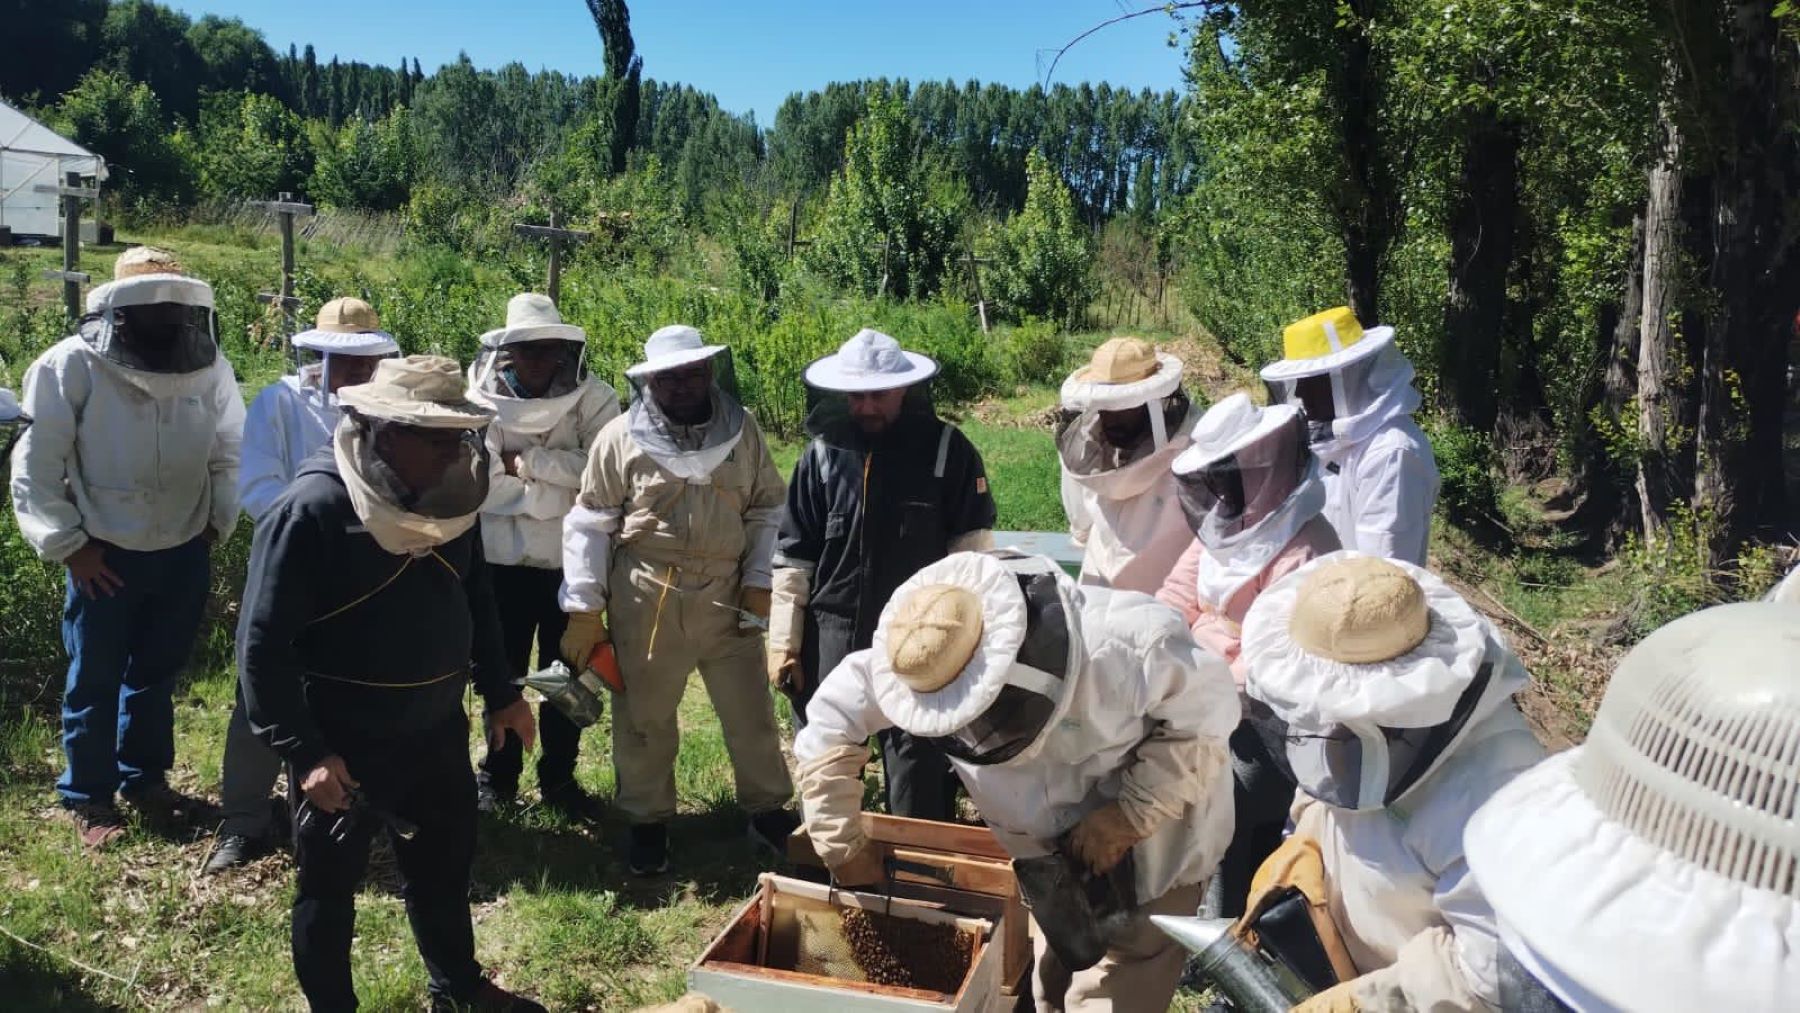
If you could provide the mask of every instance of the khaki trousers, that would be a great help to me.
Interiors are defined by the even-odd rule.
[[[1035,960],[1033,983],[1037,1013],[1162,1013],[1169,1007],[1189,953],[1149,921],[1151,914],[1194,915],[1202,895],[1201,884],[1176,887],[1142,908],[1133,927],[1096,965],[1084,971],[1070,972],[1057,959],[1033,919],[1031,930]]]
[[[626,692],[613,694],[612,746],[617,785],[616,804],[634,824],[667,822],[677,806],[675,766],[679,743],[678,710],[690,674],[698,669],[718,718],[732,766],[739,805],[752,814],[780,808],[792,800],[793,786],[783,755],[765,670],[761,634],[737,629],[738,614],[713,603],[737,604],[739,585],[736,575],[723,578],[684,573],[678,568],[641,561],[627,554],[616,560],[610,582],[609,623]]]

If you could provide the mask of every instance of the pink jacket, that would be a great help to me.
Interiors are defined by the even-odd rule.
[[[1323,516],[1315,516],[1307,522],[1258,575],[1238,590],[1221,610],[1199,599],[1197,588],[1198,567],[1204,550],[1197,538],[1191,542],[1156,595],[1158,600],[1176,609],[1189,625],[1195,640],[1227,661],[1240,691],[1244,688],[1245,674],[1240,655],[1242,620],[1262,590],[1314,558],[1338,550],[1341,546],[1338,536]]]

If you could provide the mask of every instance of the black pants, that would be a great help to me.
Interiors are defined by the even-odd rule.
[[[894,728],[878,733],[887,790],[887,808],[892,815],[949,822],[955,816],[955,794],[961,782],[952,771],[947,756],[933,743]],[[857,648],[854,621],[827,613],[807,612],[800,662],[805,676],[804,691],[793,698],[796,727],[805,727],[805,708],[821,681]]]
[[[1234,834],[1205,895],[1202,911],[1213,918],[1236,918],[1244,913],[1253,876],[1264,860],[1280,845],[1296,786],[1284,776],[1269,755],[1263,741],[1246,721],[1235,729],[1229,739],[1234,777]]]
[[[515,678],[526,675],[535,639],[539,667],[547,666],[560,656],[560,643],[568,618],[557,603],[563,571],[533,567],[490,565],[505,650]],[[553,789],[574,779],[581,729],[546,701],[538,709],[538,777],[540,789]],[[509,795],[516,792],[523,765],[523,744],[510,732],[502,749],[489,751],[480,763],[480,780]]]
[[[433,999],[467,1001],[482,981],[475,955],[469,901],[470,874],[476,831],[475,786],[468,760],[466,718],[459,713],[429,732],[391,737],[381,742],[332,740],[371,805],[387,809],[418,827],[412,841],[390,834],[404,883],[404,900],[415,941],[428,972]],[[292,911],[292,953],[300,987],[313,1011],[353,1010],[357,1005],[351,978],[350,951],[354,928],[354,898],[365,869],[372,834],[387,827],[364,809],[348,837],[340,843],[326,835],[331,820],[322,817],[303,830],[296,819],[295,846],[298,885]],[[290,785],[297,785],[304,773],[290,770]],[[297,805],[300,799],[297,787],[291,791]]]

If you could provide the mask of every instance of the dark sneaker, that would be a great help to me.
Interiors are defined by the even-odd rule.
[[[564,818],[577,822],[597,822],[601,816],[601,805],[599,800],[585,790],[575,780],[568,780],[549,788],[539,789],[544,807],[561,814]]]
[[[190,825],[196,822],[212,807],[211,803],[185,794],[162,782],[122,791],[120,796],[138,812],[144,820],[154,826],[165,827]]]
[[[659,823],[634,825],[630,829],[627,857],[628,868],[632,874],[645,877],[660,875],[667,872],[670,867],[667,826]]]
[[[244,865],[266,854],[270,848],[266,840],[235,833],[227,833],[220,837],[216,847],[202,869],[202,875],[211,876]]]
[[[477,809],[482,814],[492,814],[515,801],[517,796],[516,787],[509,788],[505,786],[497,785],[482,779],[478,784]]]
[[[104,848],[126,832],[126,825],[119,810],[110,804],[82,804],[69,807],[69,813],[82,845],[89,849],[96,850]]]
[[[768,850],[778,858],[785,859],[787,855],[788,841],[793,832],[802,824],[800,818],[789,809],[777,809],[751,815],[747,834],[753,843]]]
[[[431,1006],[432,1013],[461,1013],[465,1011],[478,1011],[482,1013],[547,1013],[546,1007],[529,998],[509,992],[484,978],[475,993],[466,1000],[461,1002],[434,996]]]

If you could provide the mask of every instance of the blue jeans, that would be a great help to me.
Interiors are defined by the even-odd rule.
[[[124,584],[113,596],[87,597],[69,582],[62,628],[64,644],[70,657],[62,713],[63,741],[67,767],[56,785],[65,806],[112,803],[115,791],[131,792],[161,784],[174,760],[173,692],[177,675],[190,653],[209,593],[209,547],[199,536],[185,544],[164,550],[136,551],[107,546],[104,561]]]

